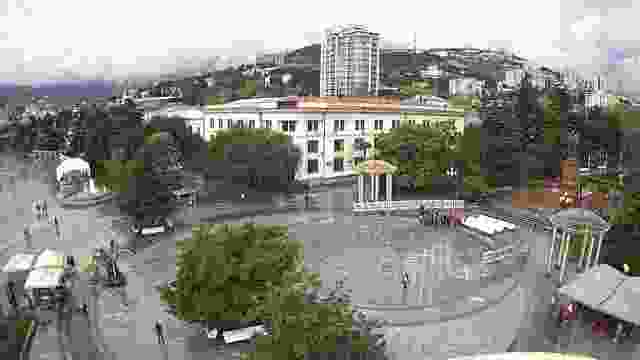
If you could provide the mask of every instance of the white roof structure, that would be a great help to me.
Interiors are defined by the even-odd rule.
[[[517,226],[513,224],[497,219],[493,218],[483,215],[474,215],[466,218],[463,222],[464,225],[490,235],[502,232],[506,230],[513,230],[517,228]]]
[[[640,279],[635,277],[628,277],[613,293],[613,295],[605,302],[600,306],[600,310],[616,317],[640,326],[640,310],[637,305],[640,301]]]
[[[27,271],[31,269],[35,259],[37,255],[33,254],[26,254],[21,253],[14,255],[4,267],[2,271],[8,273],[13,272]]]
[[[64,254],[48,249],[46,249],[39,255],[34,266],[35,269],[44,268],[64,268],[65,264],[64,259]]]
[[[600,305],[609,298],[612,293],[627,277],[616,269],[606,264],[601,264],[592,268],[583,274],[578,278],[572,282],[560,288],[558,292],[584,304],[595,309],[599,309]]]
[[[60,268],[42,268],[38,269],[35,269],[30,272],[28,276],[24,286],[25,290],[33,289],[37,289],[54,288],[60,285],[60,280],[64,273],[64,269]]]
[[[56,169],[56,177],[57,181],[60,181],[64,175],[72,171],[77,170],[83,172],[89,173],[90,169],[89,163],[84,160],[80,158],[68,158],[61,163]]]

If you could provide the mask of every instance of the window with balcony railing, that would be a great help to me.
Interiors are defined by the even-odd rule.
[[[334,123],[334,131],[336,132],[340,131],[344,131],[344,124],[345,124],[344,120],[335,120]]]
[[[355,120],[355,130],[365,130],[365,121],[363,120]]]
[[[336,140],[334,140],[334,152],[339,153],[337,152],[342,152],[344,149],[344,140],[340,139]]]
[[[218,119],[218,128],[222,129],[223,127],[223,119]]]

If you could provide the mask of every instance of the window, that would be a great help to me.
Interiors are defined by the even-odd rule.
[[[399,128],[400,124],[400,120],[392,120],[392,128]]]
[[[334,140],[334,152],[342,152],[344,149],[344,140],[340,139],[341,140]]]
[[[355,130],[365,130],[365,127],[364,120],[356,120],[355,126]]]
[[[317,140],[311,140],[307,142],[307,152],[310,153],[318,153],[319,147],[319,141]]]
[[[335,120],[334,123],[334,129],[336,132],[339,131],[344,131],[344,120]]]
[[[214,118],[210,118],[210,128],[215,128],[215,120]]]
[[[255,120],[249,120],[249,126],[247,127],[251,128],[255,128]]]
[[[233,123],[232,119],[227,119],[227,127],[229,128],[233,128]]]
[[[343,158],[334,158],[334,163],[333,161],[334,168],[334,172],[339,172],[344,171],[344,162]]]
[[[319,160],[317,159],[308,159],[307,162],[307,173],[309,174],[313,174],[318,173],[319,169]]]
[[[223,119],[219,118],[218,121],[218,126],[221,130],[223,127]]]
[[[374,128],[377,130],[382,130],[383,128],[383,120],[374,120]]]
[[[272,128],[272,120],[265,120],[264,123],[264,127],[269,129]]]
[[[237,123],[237,127],[242,128],[244,128],[244,120],[238,120]]]
[[[411,125],[415,125],[415,120],[409,120],[409,124]]]
[[[282,121],[282,131],[287,132],[295,132],[296,125],[296,121]]]
[[[319,121],[317,120],[308,120],[307,123],[307,128],[308,132],[317,131],[318,131],[319,125]]]

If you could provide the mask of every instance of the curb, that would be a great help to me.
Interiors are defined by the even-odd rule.
[[[19,355],[19,360],[29,360],[29,355],[32,347],[33,341],[37,332],[39,325],[38,321],[32,320],[29,328],[27,334],[26,338]]]

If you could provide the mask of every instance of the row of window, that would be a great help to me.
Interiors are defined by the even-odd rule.
[[[307,143],[307,153],[318,153],[319,151],[319,140],[308,140]],[[338,153],[344,151],[344,139],[338,139],[334,140],[334,152]],[[354,140],[354,146],[359,142],[364,142],[364,139],[360,138]]]
[[[295,132],[297,121],[281,121],[281,130],[285,132]],[[307,132],[314,132],[319,130],[319,120],[307,120]],[[227,119],[227,128],[240,127],[245,128],[245,120],[236,120],[235,122],[231,119]],[[345,120],[334,120],[334,131],[344,131],[345,127]],[[366,130],[365,120],[355,120],[355,130]],[[384,127],[384,120],[376,119],[374,122],[374,130],[382,130]],[[246,127],[251,128],[255,128],[255,120],[248,120]],[[210,128],[216,128],[216,119],[211,118],[209,123]],[[223,119],[218,119],[217,128],[224,129],[224,123]],[[265,128],[272,128],[272,120],[265,120],[264,125]],[[392,128],[396,128],[399,127],[400,121],[394,119],[392,122]]]
[[[308,174],[317,174],[319,171],[319,159],[308,159],[307,162],[307,169],[306,169]],[[344,171],[344,159],[342,158],[334,158],[333,163],[333,171],[336,172],[340,172]]]

